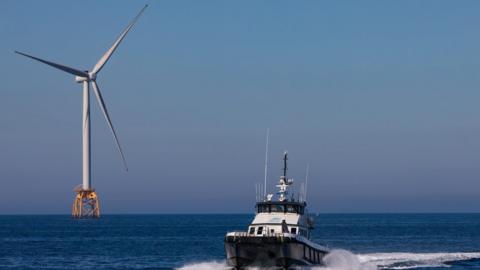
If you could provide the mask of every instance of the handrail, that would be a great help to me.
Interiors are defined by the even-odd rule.
[[[273,233],[266,231],[265,231],[261,234],[249,234],[248,232],[242,231],[233,231],[235,232],[230,232],[226,235],[228,236],[241,237],[251,236],[252,237],[266,237],[264,236],[271,237],[281,237],[296,238],[297,235],[296,234],[286,233]]]

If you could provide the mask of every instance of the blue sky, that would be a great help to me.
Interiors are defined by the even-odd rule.
[[[131,169],[125,174],[112,138],[96,104],[92,108],[93,185],[99,192],[103,213],[209,213],[252,212],[254,200],[254,183],[263,181],[265,129],[271,127],[270,191],[280,174],[280,154],[287,148],[290,153],[290,174],[298,182],[303,181],[305,164],[310,162],[309,205],[316,212],[479,212],[480,208],[480,74],[479,1],[154,1],[100,74],[98,80]],[[81,69],[90,69],[144,3],[137,1],[0,1],[0,73],[3,77],[0,92],[0,178],[3,193],[0,197],[0,213],[69,213],[74,194],[72,189],[81,182],[81,85],[75,83],[72,76],[14,54],[15,49]]]

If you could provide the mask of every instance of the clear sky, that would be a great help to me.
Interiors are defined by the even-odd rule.
[[[149,8],[100,74],[98,80],[131,169],[125,174],[112,137],[96,103],[92,104],[93,184],[99,194],[103,213],[248,213],[254,210],[254,183],[263,181],[265,129],[271,127],[269,181],[270,191],[280,175],[280,156],[286,148],[290,154],[290,174],[298,182],[303,181],[305,164],[310,162],[309,205],[314,212],[480,212],[480,30],[480,1],[285,1],[152,1]],[[73,76],[12,53],[18,50],[81,69],[90,69],[145,2],[137,1],[5,1],[0,1],[0,181],[1,185],[0,214],[25,213],[69,213],[74,195],[73,188],[81,182],[81,127],[82,91]]]

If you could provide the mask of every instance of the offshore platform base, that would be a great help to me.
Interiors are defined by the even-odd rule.
[[[99,200],[97,195],[94,189],[87,189],[89,190],[81,189],[76,189],[77,194],[74,201],[72,209],[72,218],[100,218],[100,213]]]

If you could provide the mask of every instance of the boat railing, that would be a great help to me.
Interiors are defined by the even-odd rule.
[[[229,236],[240,237],[248,237],[246,236],[255,237],[284,237],[295,238],[297,235],[289,233],[286,233],[264,232],[261,234],[249,234],[248,232],[242,231],[237,231],[233,232],[229,232],[228,235]]]

